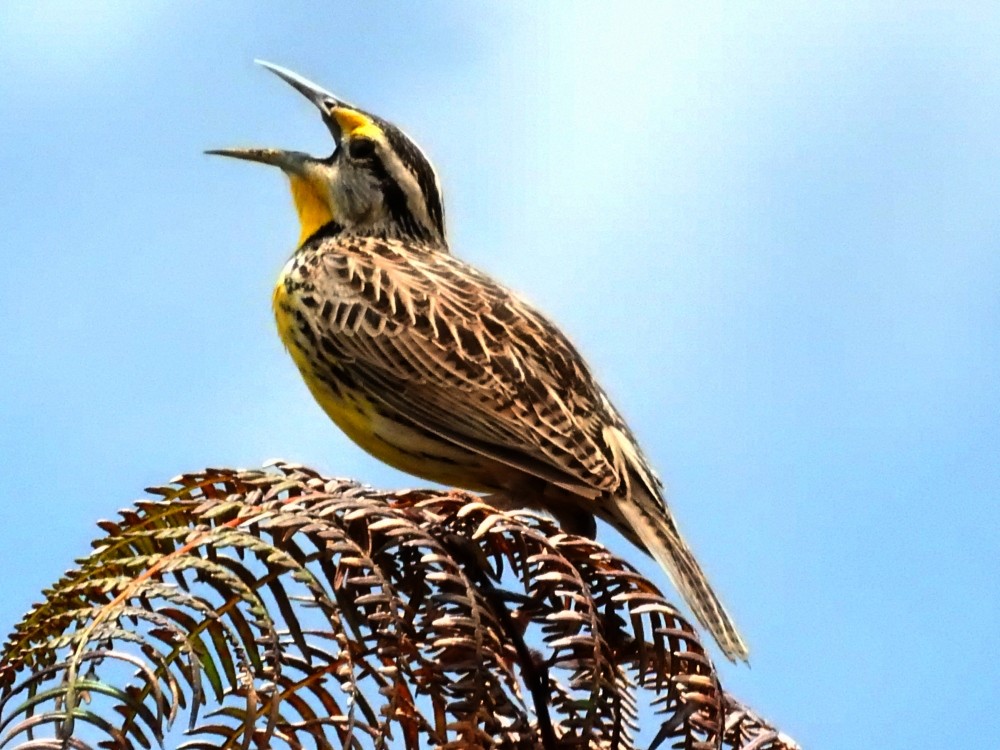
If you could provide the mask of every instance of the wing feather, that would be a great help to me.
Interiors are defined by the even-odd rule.
[[[327,316],[321,332],[370,396],[443,439],[527,471],[586,496],[615,491],[622,480],[612,448],[605,439],[604,427],[610,423],[628,432],[570,341],[554,326],[520,297],[448,253],[416,253],[390,240],[364,239],[346,243],[326,237],[314,250],[322,257],[314,282],[322,299],[337,299],[341,312]],[[336,242],[326,253],[321,243]]]

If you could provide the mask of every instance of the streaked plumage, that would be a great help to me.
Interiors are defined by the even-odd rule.
[[[746,647],[675,526],[663,498],[662,487],[627,426],[568,339],[540,313],[514,293],[448,252],[439,190],[433,170],[420,150],[395,127],[344,102],[289,72],[269,66],[318,105],[339,146],[327,160],[264,150],[228,150],[220,153],[277,164],[289,174],[303,227],[302,243],[283,270],[273,297],[279,332],[314,396],[334,421],[359,445],[388,463],[415,475],[551,511],[570,530],[593,534],[593,515],[603,518],[658,560],[729,658],[746,658]]]

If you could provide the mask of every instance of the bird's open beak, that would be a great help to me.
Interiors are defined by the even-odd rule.
[[[269,148],[224,148],[207,150],[205,154],[226,156],[276,166],[280,168],[287,173],[297,174],[302,171],[302,165],[313,158],[306,153]]]
[[[286,68],[261,60],[255,61],[281,78],[312,102],[319,109],[324,121],[338,146],[342,136],[342,127],[333,113],[339,108],[349,112],[355,109],[351,105],[336,97],[318,85]],[[267,148],[228,148],[208,150],[204,153],[225,156],[277,166],[287,172],[298,173],[303,163],[314,158],[304,153]]]
[[[319,109],[324,121],[336,142],[340,143],[342,133],[340,124],[333,114],[336,109],[340,108],[355,109],[352,105],[337,97],[313,82],[283,67],[261,60],[256,60],[257,63],[275,74],[289,84],[310,101]]]

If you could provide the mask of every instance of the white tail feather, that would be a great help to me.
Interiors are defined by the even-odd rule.
[[[616,468],[622,481],[613,497],[614,509],[604,517],[634,543],[646,550],[667,573],[673,585],[684,598],[701,625],[712,635],[729,660],[748,660],[749,651],[731,618],[714,592],[693,554],[680,534],[659,489],[659,483],[632,439],[618,427],[609,426],[604,429],[604,436],[615,455]]]
[[[701,625],[712,635],[725,655],[732,661],[748,659],[748,649],[731,618],[714,592],[699,565],[678,531],[662,502],[649,496],[648,490],[636,481],[629,498],[615,498],[617,512],[641,544],[666,572],[674,586],[684,598]]]

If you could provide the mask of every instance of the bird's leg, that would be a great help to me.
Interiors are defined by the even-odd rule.
[[[553,504],[546,509],[554,516],[562,529],[568,533],[583,537],[592,540],[596,539],[596,521],[593,514],[578,506]]]
[[[518,477],[514,479],[508,479],[495,491],[482,497],[483,501],[500,511],[514,511],[528,509],[548,511],[543,496],[545,489],[545,481],[532,477]]]
[[[484,496],[482,501],[501,511],[514,511],[524,509],[529,509],[542,511],[554,517],[560,527],[568,533],[591,539],[596,538],[596,521],[592,513],[583,508],[578,498],[568,497],[566,491],[537,478],[527,477],[518,480],[503,489]]]
[[[531,506],[527,503],[525,503],[520,495],[514,495],[506,490],[502,490],[481,496],[481,500],[497,510],[505,512],[521,510]]]

